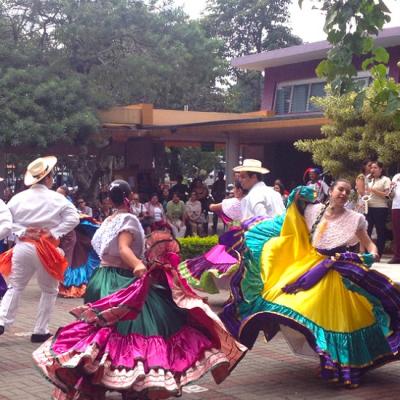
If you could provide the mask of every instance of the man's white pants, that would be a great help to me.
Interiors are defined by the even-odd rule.
[[[14,322],[21,294],[34,274],[36,272],[37,281],[42,292],[37,313],[36,322],[33,332],[35,334],[45,334],[49,332],[48,327],[49,321],[54,307],[58,292],[58,281],[51,276],[44,268],[37,254],[36,247],[32,244],[24,242],[18,242],[13,249],[12,268],[8,283],[8,289],[1,302],[0,309],[0,325],[9,326]]]

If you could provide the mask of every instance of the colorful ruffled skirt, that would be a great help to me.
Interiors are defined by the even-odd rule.
[[[281,331],[295,352],[304,355],[313,355],[319,357],[322,377],[332,381],[337,381],[349,386],[357,386],[364,372],[400,357],[400,288],[385,276],[367,267],[368,261],[362,256],[348,252],[340,253],[318,251],[311,246],[307,226],[294,204],[288,210],[279,234],[279,219],[266,221],[261,219],[249,225],[246,234],[246,245],[245,260],[232,280],[233,301],[227,305],[220,316],[233,335],[248,347],[252,347],[260,331],[264,332],[267,340],[271,340],[277,332]]]
[[[216,382],[222,382],[245,353],[246,348],[236,341],[225,329],[222,323],[206,304],[194,293],[173,269],[164,266],[138,279],[129,271],[113,267],[102,267],[95,272],[88,286],[85,298],[89,303],[70,312],[79,320],[58,330],[56,334],[33,353],[34,361],[42,372],[57,388],[53,395],[53,399],[103,399],[107,390],[119,391],[128,398],[138,395],[154,399],[161,399],[180,395],[182,387],[198,379],[210,370]]]
[[[198,290],[201,290],[211,294],[219,293],[219,282],[224,278],[228,278],[236,272],[240,264],[240,253],[243,241],[243,231],[238,227],[232,229],[220,236],[218,245],[212,247],[209,251],[202,255],[194,258],[183,261],[178,267],[180,274],[186,279],[190,286]]]
[[[90,217],[82,217],[80,223],[75,229],[73,233],[73,238],[70,242],[66,244],[64,250],[69,263],[68,267],[64,274],[64,280],[59,287],[59,293],[60,297],[75,298],[83,297],[86,291],[86,287],[91,277],[100,264],[100,260],[97,254],[91,246],[91,239],[100,225]]]

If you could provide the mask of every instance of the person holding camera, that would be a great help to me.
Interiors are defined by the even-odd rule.
[[[382,163],[378,161],[374,161],[371,165],[371,176],[366,189],[366,195],[369,195],[367,219],[368,223],[368,234],[370,237],[375,226],[377,237],[377,244],[379,255],[382,256],[385,248],[385,229],[389,208],[389,201],[388,196],[391,184],[391,180],[386,176],[384,176]]]

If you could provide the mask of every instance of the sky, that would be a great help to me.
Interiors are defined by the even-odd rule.
[[[311,10],[312,5],[310,1],[304,0],[302,9],[299,8],[297,0],[294,0],[290,8],[290,14],[291,16],[289,25],[291,26],[294,34],[302,38],[304,42],[313,42],[326,39],[326,36],[323,31],[324,16],[317,10]],[[187,13],[193,18],[198,18],[205,7],[206,0],[175,0],[176,4],[182,5]],[[399,0],[385,0],[385,3],[392,12],[391,16],[392,20],[386,27],[400,26],[400,12],[396,11],[400,5]]]

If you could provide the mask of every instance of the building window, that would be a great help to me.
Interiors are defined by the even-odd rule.
[[[309,100],[313,97],[324,97],[326,94],[324,88],[326,82],[316,79],[311,79],[306,81],[297,81],[280,83],[277,88],[275,98],[275,113],[277,114],[300,113],[318,111],[322,110]],[[368,85],[371,81],[371,77],[366,72],[360,72],[354,81],[362,88]]]
[[[317,97],[321,97],[325,96],[324,86],[325,82],[311,82],[313,83],[296,84],[279,86],[276,93],[276,97],[275,110],[276,114],[299,113],[319,110],[319,108],[310,102],[310,98],[314,96]]]

